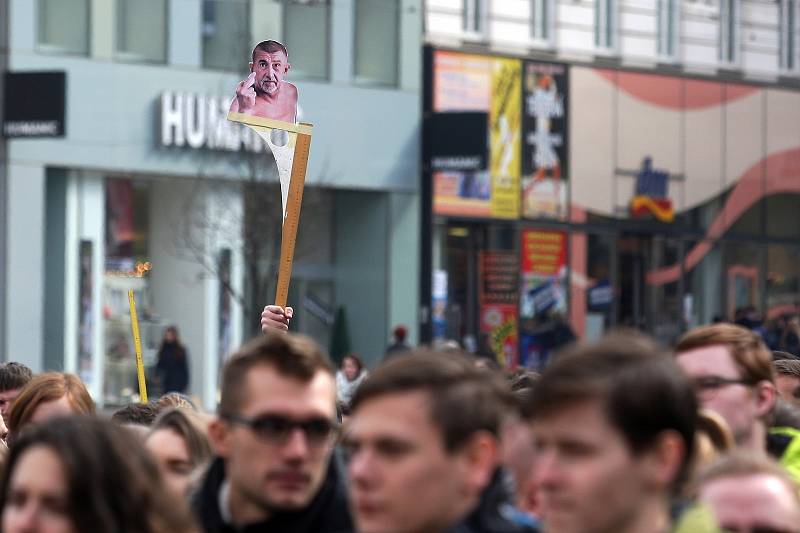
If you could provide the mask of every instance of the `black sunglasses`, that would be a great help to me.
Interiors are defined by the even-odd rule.
[[[264,440],[274,444],[285,444],[295,429],[300,429],[305,435],[310,445],[321,445],[327,442],[334,433],[338,432],[340,426],[331,420],[321,417],[304,420],[295,420],[279,415],[262,415],[250,418],[232,414],[222,414],[223,419],[249,427],[255,434]]]

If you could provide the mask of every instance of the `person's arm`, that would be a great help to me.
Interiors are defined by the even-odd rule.
[[[261,315],[261,326],[262,332],[266,333],[270,330],[277,331],[288,331],[291,318],[293,317],[293,309],[290,307],[283,308],[275,305],[267,305],[264,309]]]
[[[236,95],[229,109],[229,112],[250,113],[255,106],[256,94],[254,87],[256,74],[252,71],[251,74],[244,80],[238,83],[236,89]]]

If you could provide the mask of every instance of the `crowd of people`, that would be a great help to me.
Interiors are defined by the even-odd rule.
[[[205,413],[182,393],[170,392],[148,404],[130,404],[108,418],[98,412],[85,386],[74,375],[52,372],[37,375],[14,361],[0,366],[0,413],[8,426],[0,473],[0,526],[2,533],[108,532],[163,533],[272,532],[339,533],[582,533],[745,532],[800,533],[800,359],[768,349],[759,334],[738,325],[721,323],[690,330],[667,352],[639,332],[616,332],[593,344],[575,344],[558,354],[539,375],[522,369],[504,372],[458,351],[423,348],[396,350],[368,372],[357,355],[347,356],[338,371],[313,339],[287,332],[292,311],[267,307],[262,318],[263,335],[241,347],[224,365],[216,414]]]

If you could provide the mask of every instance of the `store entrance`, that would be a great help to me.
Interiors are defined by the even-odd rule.
[[[621,233],[617,239],[617,278],[618,296],[616,304],[616,326],[634,328],[649,332],[661,342],[667,344],[673,342],[685,328],[684,319],[686,312],[691,312],[692,298],[684,298],[684,280],[681,272],[677,271],[675,276],[658,275],[666,268],[680,265],[681,249],[681,241],[673,238],[650,234]]]

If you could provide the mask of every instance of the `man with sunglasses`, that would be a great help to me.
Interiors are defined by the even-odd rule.
[[[209,436],[219,457],[211,465],[192,503],[198,519],[206,533],[216,532],[351,533],[352,525],[347,506],[345,485],[337,462],[332,456],[337,434],[335,382],[332,365],[318,346],[304,336],[273,332],[251,341],[227,362],[223,371],[221,397],[218,418],[209,426]]]

